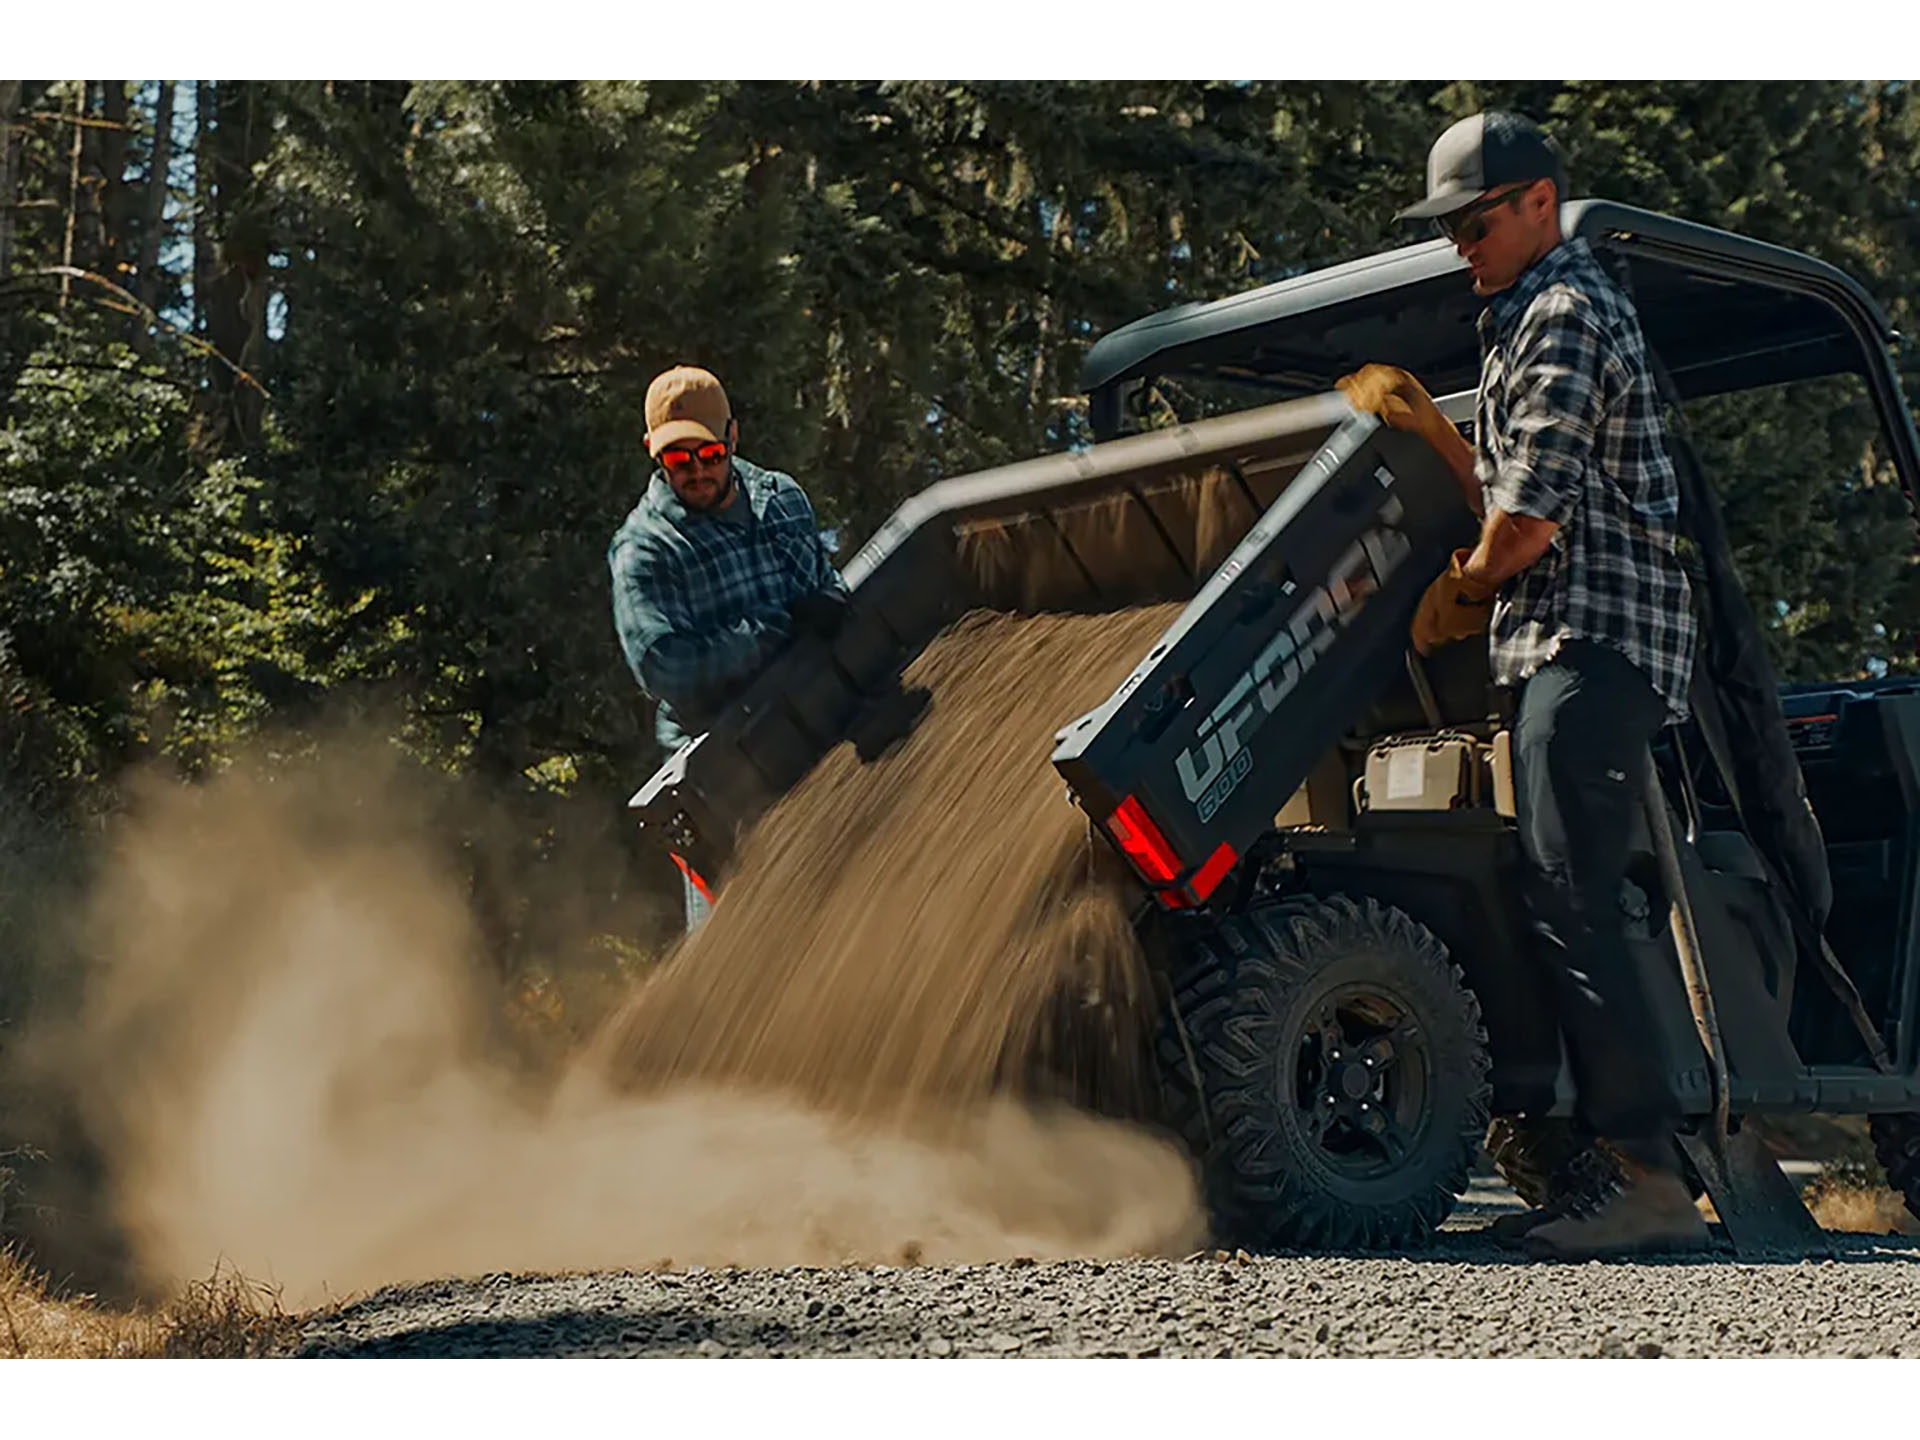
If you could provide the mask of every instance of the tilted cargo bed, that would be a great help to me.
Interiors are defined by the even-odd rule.
[[[1421,596],[1456,547],[1471,543],[1476,523],[1444,461],[1425,442],[1366,416],[1345,423],[1255,525],[1108,701],[1060,730],[1052,760],[1087,813],[1112,837],[1166,907],[1179,909],[1202,903],[1274,825],[1276,816],[1329,748],[1358,725],[1405,679],[1410,619]]]
[[[804,637],[784,652],[706,732],[674,754],[629,801],[646,832],[712,877],[722,871],[737,835],[801,778],[897,685],[903,671],[937,633],[968,610],[1101,612],[1188,599],[1353,412],[1342,396],[1327,394],[1148,433],[938,483],[904,502],[844,568],[852,594],[845,626],[831,644]]]

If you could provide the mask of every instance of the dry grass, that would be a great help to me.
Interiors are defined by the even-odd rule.
[[[1920,1235],[1920,1224],[1898,1193],[1886,1186],[1875,1154],[1867,1120],[1864,1116],[1784,1115],[1749,1120],[1775,1155],[1820,1160],[1825,1169],[1804,1187],[1802,1197],[1815,1218],[1826,1230],[1870,1234]]]
[[[1908,1210],[1901,1196],[1882,1183],[1878,1166],[1844,1162],[1831,1165],[1809,1184],[1802,1195],[1809,1209],[1824,1229],[1858,1233],[1920,1235],[1920,1221]]]
[[[0,1358],[249,1358],[284,1353],[297,1333],[298,1321],[282,1309],[278,1292],[221,1267],[205,1280],[192,1282],[165,1304],[123,1311],[102,1307],[89,1295],[65,1296],[53,1293],[46,1280],[10,1248],[0,1248]]]

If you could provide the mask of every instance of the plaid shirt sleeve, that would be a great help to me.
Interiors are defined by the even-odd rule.
[[[782,638],[771,626],[748,618],[725,627],[698,630],[683,600],[685,589],[670,560],[643,539],[626,539],[616,545],[610,560],[615,628],[629,666],[644,691],[681,712],[695,712],[705,707],[711,696],[759,669]]]
[[[1482,477],[1486,501],[1499,510],[1564,524],[1572,517],[1581,499],[1598,428],[1604,416],[1606,347],[1593,314],[1568,294],[1545,295],[1530,310],[1515,343],[1511,371],[1521,378],[1511,392],[1506,421],[1507,445],[1498,460],[1486,465]]]
[[[804,490],[788,476],[777,475],[777,487],[769,507],[769,516],[781,529],[797,562],[795,568],[799,585],[796,593],[803,594],[825,591],[846,594],[848,589],[820,539],[816,515]]]

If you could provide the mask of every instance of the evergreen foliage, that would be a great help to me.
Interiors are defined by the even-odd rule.
[[[522,857],[605,866],[608,895],[671,879],[625,874],[620,804],[656,762],[647,707],[622,666],[609,619],[604,546],[645,481],[640,398],[652,373],[683,359],[715,368],[734,395],[747,457],[794,473],[849,552],[900,499],[938,478],[1085,441],[1080,359],[1103,331],[1171,303],[1217,296],[1403,242],[1390,216],[1418,187],[1427,145],[1447,120],[1490,103],[1524,108],[1555,130],[1579,193],[1600,193],[1812,252],[1851,271],[1911,330],[1920,289],[1920,112],[1909,86],[1860,83],[432,83],[0,82],[0,456],[0,778],[11,806],[47,818],[108,809],[129,763],[168,756],[191,772],[220,762],[251,736],[347,707],[392,716],[392,733],[426,763],[513,796]],[[1842,379],[1696,405],[1691,420],[1783,674],[1805,679],[1911,668],[1920,631],[1911,524],[1858,384]],[[503,964],[538,948],[529,904],[508,892],[490,898]],[[496,872],[467,835],[477,890]]]

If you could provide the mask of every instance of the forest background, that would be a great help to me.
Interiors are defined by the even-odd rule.
[[[899,500],[937,479],[1087,441],[1078,365],[1099,334],[1170,303],[1216,297],[1418,238],[1390,218],[1418,189],[1427,145],[1449,120],[1492,104],[1530,112],[1559,139],[1577,194],[1601,194],[1808,251],[1855,274],[1909,332],[1920,295],[1920,102],[1899,83],[523,83],[0,80],[0,1052],[28,1013],[69,986],[42,943],[143,769],[207,776],[250,748],[291,763],[343,724],[374,733],[444,783],[445,807],[421,819],[469,881],[488,954],[520,1013],[565,1039],[672,934],[678,881],[636,846],[623,801],[657,763],[649,707],[624,667],[610,621],[605,545],[646,481],[640,400],[657,369],[692,360],[724,376],[744,428],[743,454],[797,476],[846,556]],[[1815,388],[1705,408],[1694,418],[1751,593],[1788,679],[1914,669],[1920,622],[1911,525],[1860,393]],[[1899,357],[1910,394],[1920,361]]]

